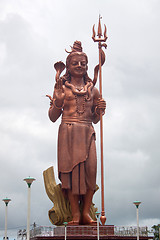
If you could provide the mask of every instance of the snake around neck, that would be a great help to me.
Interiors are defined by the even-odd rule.
[[[93,83],[90,81],[88,81],[84,87],[85,88],[79,89],[78,89],[72,84],[67,81],[65,81],[65,86],[71,89],[74,95],[82,96],[84,95],[88,95],[88,97],[86,99],[88,102],[91,98],[91,91],[93,87]]]

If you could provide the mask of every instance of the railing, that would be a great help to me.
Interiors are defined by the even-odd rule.
[[[129,226],[115,226],[114,229],[114,235],[119,236],[136,236],[137,234],[137,227]],[[148,229],[145,225],[145,227],[139,227],[139,236],[148,236]]]
[[[67,226],[67,235],[70,236],[79,236],[83,235],[88,236],[93,235],[91,236],[96,235],[97,235],[97,226],[83,226],[79,225],[81,226]],[[102,235],[114,235],[114,226],[112,225],[108,225],[106,226],[99,226],[99,234]],[[56,227],[54,230],[54,235],[58,236],[63,235],[64,235],[64,228],[63,226],[61,227]]]
[[[121,226],[107,225],[105,226],[99,226],[99,232],[100,236],[108,235],[113,236],[111,235],[118,236],[136,236],[137,232],[137,228],[133,226]],[[54,227],[55,226],[51,227],[38,226],[40,227],[36,227],[31,230],[30,233],[31,238],[35,237],[36,236],[64,236],[65,232],[65,228],[64,226]],[[67,226],[67,235],[73,236],[74,235],[78,236],[79,235],[97,235],[97,226]],[[147,227],[146,226],[144,227],[140,227],[139,230],[139,235],[141,236],[145,236],[147,237],[149,232]]]
[[[38,226],[40,227],[36,227],[31,230],[30,231],[30,236],[31,238],[37,236],[52,236],[54,235],[54,231],[55,227],[50,227],[42,226]]]

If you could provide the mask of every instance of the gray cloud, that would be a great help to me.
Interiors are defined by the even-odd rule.
[[[101,13],[108,29],[108,45],[106,62],[103,68],[103,95],[107,102],[107,110],[104,119],[104,154],[105,176],[105,205],[107,217],[107,224],[123,225],[136,224],[135,208],[132,203],[135,200],[141,200],[140,213],[140,224],[150,225],[159,223],[159,197],[160,193],[159,182],[160,156],[159,144],[160,140],[159,127],[160,116],[159,111],[160,100],[159,93],[160,88],[159,79],[159,46],[160,36],[158,31],[159,25],[158,1],[129,1],[124,0],[118,1],[81,1],[78,12],[74,1],[60,1],[56,2],[50,1],[34,1],[31,8],[30,1],[16,1],[14,5],[9,1],[1,1],[0,16],[0,49],[1,53],[0,60],[0,133],[1,137],[0,152],[1,169],[0,174],[0,198],[9,197],[13,200],[9,205],[9,228],[26,227],[27,209],[27,187],[23,179],[29,175],[36,178],[32,188],[32,207],[31,222],[35,222],[41,225],[50,225],[47,211],[53,206],[45,194],[42,172],[53,164],[57,173],[57,161],[56,157],[57,133],[60,120],[54,124],[50,122],[47,115],[49,104],[49,100],[45,98],[45,94],[52,94],[55,74],[53,64],[60,60],[65,61],[67,55],[64,50],[76,40],[82,40],[84,51],[89,55],[89,75],[93,78],[93,69],[98,61],[98,47],[91,39],[93,23],[97,23],[99,11]],[[100,211],[100,189],[93,198]],[[97,132],[97,151],[99,160],[99,124],[95,128]],[[100,159],[98,162],[97,182],[100,186]],[[0,229],[4,229],[4,219],[0,217]],[[3,214],[4,204],[0,203],[0,210]]]

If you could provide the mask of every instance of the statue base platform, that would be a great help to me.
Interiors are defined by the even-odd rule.
[[[67,226],[66,229],[66,238],[67,240],[88,239],[93,240],[98,239],[97,233],[97,226],[86,226],[80,225],[78,226]],[[137,238],[137,236],[136,235],[132,236],[131,235],[125,236],[115,235],[114,230],[114,225],[106,225],[102,226],[99,226],[99,239],[108,240],[136,240]],[[59,226],[61,227],[55,227],[52,232],[39,235],[31,237],[30,239],[33,240],[58,240],[65,239],[65,227],[63,226]],[[153,237],[147,236],[139,236],[139,238],[140,240],[144,240],[153,239]]]

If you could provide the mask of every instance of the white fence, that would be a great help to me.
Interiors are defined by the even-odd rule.
[[[64,226],[54,227],[55,226],[50,227],[40,226],[33,228],[30,232],[30,236],[31,238],[35,236],[51,236],[64,235]],[[137,232],[137,228],[133,226],[112,226],[112,230],[113,228],[112,234],[110,230],[108,230],[105,234],[106,235],[125,236],[136,236]],[[76,236],[77,232],[81,232],[81,234],[85,234],[86,230],[85,227],[86,226],[72,226],[72,230],[71,234]],[[146,226],[144,227],[139,227],[139,235],[142,236],[150,236],[151,234],[151,233]],[[97,227],[95,226],[96,227],[91,227],[93,232],[93,236],[95,234],[96,236],[97,232]],[[17,237],[18,239],[22,239],[22,236]],[[68,226],[68,231],[70,227],[71,226]],[[86,227],[87,228],[89,229],[89,226]],[[103,228],[101,225],[100,228]],[[101,236],[101,232],[100,230],[100,234]],[[104,232],[102,233],[104,236]],[[90,232],[92,231],[87,231]],[[108,228],[109,229],[109,225]],[[89,233],[88,235],[90,235]],[[152,234],[153,236],[153,233]]]

